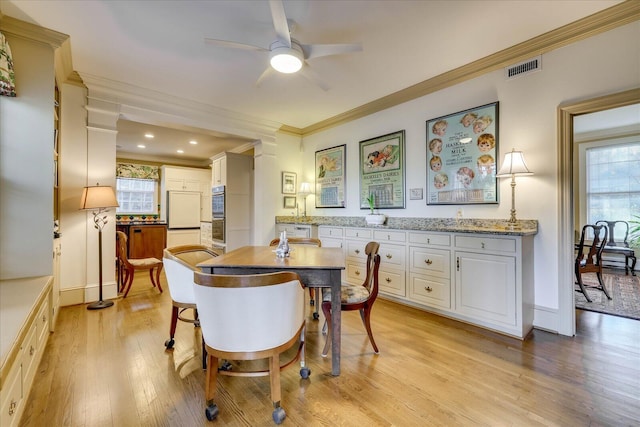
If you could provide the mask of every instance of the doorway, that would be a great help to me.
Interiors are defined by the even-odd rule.
[[[560,189],[559,196],[559,245],[562,249],[559,254],[559,297],[559,317],[558,332],[564,335],[575,335],[576,326],[574,302],[573,271],[573,254],[575,219],[573,193],[574,170],[573,163],[573,119],[577,116],[629,105],[640,103],[640,89],[633,89],[628,91],[558,106],[558,180]]]

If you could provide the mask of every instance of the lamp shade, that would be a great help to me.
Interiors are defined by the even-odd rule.
[[[95,186],[89,186],[84,188],[81,199],[80,209],[95,209],[113,207],[119,207],[113,188],[110,186],[103,186],[97,185]]]
[[[505,177],[515,175],[530,175],[534,174],[527,168],[524,158],[523,153],[519,151],[512,150],[512,151],[506,154],[505,155],[503,163],[496,176],[499,177]]]
[[[302,182],[298,193],[299,194],[303,196],[308,196],[306,195],[312,194],[311,184],[306,182]]]

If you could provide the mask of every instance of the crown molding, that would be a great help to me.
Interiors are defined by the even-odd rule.
[[[0,15],[0,29],[3,33],[29,40],[46,44],[55,49],[61,47],[64,42],[69,39],[68,35],[33,24],[5,15]]]
[[[609,8],[533,38],[483,58],[434,77],[343,113],[301,129],[301,136],[307,136],[370,115],[460,83],[518,62],[559,48],[627,24],[640,19],[640,0],[628,0]],[[296,128],[287,127],[295,131]]]

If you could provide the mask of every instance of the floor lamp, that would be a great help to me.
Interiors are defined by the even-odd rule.
[[[508,222],[512,227],[516,224],[515,193],[515,188],[516,184],[515,179],[515,175],[532,175],[533,173],[529,171],[524,160],[523,152],[512,149],[512,151],[506,154],[501,167],[496,176],[497,177],[511,177],[512,202],[511,215]]]
[[[102,230],[104,226],[108,221],[106,213],[109,207],[119,207],[113,188],[110,186],[101,186],[97,183],[96,186],[88,186],[84,188],[81,199],[80,209],[87,210],[93,210],[94,227],[98,230],[99,260],[99,300],[88,305],[86,309],[93,310],[100,309],[112,306],[114,304],[111,300],[103,301],[103,294],[102,257]]]

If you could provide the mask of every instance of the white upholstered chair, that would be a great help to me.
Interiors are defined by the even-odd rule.
[[[272,418],[279,425],[287,415],[281,405],[280,370],[297,360],[301,361],[300,377],[308,378],[310,371],[304,364],[304,332],[305,326],[304,303],[304,290],[298,275],[292,272],[283,272],[252,275],[217,275],[195,272],[194,292],[207,354],[206,394],[206,415],[209,420],[216,419],[219,410],[214,400],[216,396],[217,375],[242,376],[270,375],[271,397],[274,408]],[[219,359],[234,360],[245,360],[268,359],[269,371],[254,371],[218,370]],[[298,344],[298,350],[295,357],[283,365],[280,364],[280,354]]]

